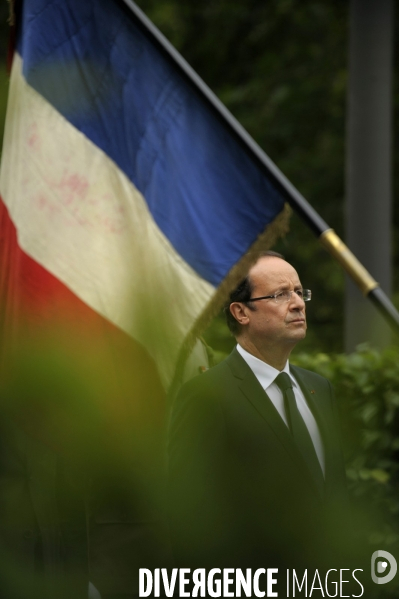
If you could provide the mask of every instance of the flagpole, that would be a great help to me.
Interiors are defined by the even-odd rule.
[[[144,31],[185,76],[188,81],[208,103],[210,107],[229,128],[249,154],[254,158],[279,190],[285,199],[310,228],[325,248],[341,265],[358,286],[362,292],[376,307],[386,319],[393,329],[399,333],[399,313],[388,297],[373,278],[333,230],[320,216],[260,147],[181,55],[132,0],[117,0],[126,6]]]

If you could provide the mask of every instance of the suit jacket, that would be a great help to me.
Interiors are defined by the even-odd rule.
[[[173,406],[169,436],[169,490],[172,537],[179,567],[183,563],[217,566],[255,567],[258,562],[261,566],[308,567],[329,560],[331,548],[334,544],[331,531],[336,529],[336,512],[341,513],[346,500],[345,473],[339,438],[335,401],[331,385],[326,379],[312,372],[291,365],[291,370],[302,390],[319,426],[325,450],[326,474],[325,495],[321,497],[309,471],[284,422],[249,367],[234,349],[226,360],[183,386]]]

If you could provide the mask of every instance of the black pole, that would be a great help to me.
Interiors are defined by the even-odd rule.
[[[399,333],[399,313],[384,292],[379,288],[378,284],[364,268],[328,225],[312,207],[254,140],[181,55],[132,0],[120,0],[129,10],[144,31],[162,51],[175,65],[202,97],[206,99],[210,107],[226,125],[272,180],[283,196],[297,214],[302,218],[328,251],[337,259],[362,290],[364,294],[375,304],[393,328]]]
[[[368,296],[371,301],[377,308],[394,330],[398,330],[398,312],[383,290],[379,287],[377,287],[369,293]]]

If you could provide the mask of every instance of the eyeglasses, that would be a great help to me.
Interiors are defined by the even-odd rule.
[[[275,303],[279,304],[290,301],[293,293],[296,293],[299,298],[306,302],[311,300],[312,292],[308,289],[300,289],[291,291],[287,290],[276,293],[272,295],[259,297],[255,298],[251,298],[244,303],[250,302],[257,301],[265,299],[274,299]]]

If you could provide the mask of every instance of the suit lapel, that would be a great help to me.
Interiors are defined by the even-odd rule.
[[[319,492],[306,464],[296,446],[288,429],[274,405],[245,361],[235,348],[226,361],[237,381],[238,389],[253,406],[265,421],[285,450],[297,468],[300,468],[314,490],[319,496]]]
[[[328,430],[326,414],[321,401],[320,392],[312,387],[312,383],[307,380],[306,371],[300,370],[290,364],[290,370],[299,384],[309,406],[322,432],[323,442],[326,431]]]

